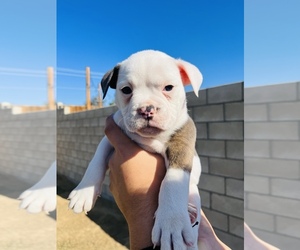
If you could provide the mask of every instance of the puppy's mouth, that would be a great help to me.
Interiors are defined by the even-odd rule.
[[[140,134],[144,135],[145,136],[153,136],[157,135],[163,131],[162,129],[161,129],[157,126],[156,125],[153,121],[149,120],[148,120],[146,124],[144,125],[146,126],[144,126],[138,130]]]

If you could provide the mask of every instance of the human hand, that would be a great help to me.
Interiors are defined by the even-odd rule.
[[[118,206],[126,219],[129,228],[131,249],[140,249],[152,245],[151,238],[151,233],[154,222],[154,214],[158,205],[158,196],[161,183],[165,175],[166,170],[163,158],[157,154],[152,154],[142,149],[122,132],[113,120],[111,115],[106,122],[105,133],[110,142],[115,149],[115,151],[109,161],[110,177],[110,189]]]

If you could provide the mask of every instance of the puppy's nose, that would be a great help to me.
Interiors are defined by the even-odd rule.
[[[144,106],[137,109],[139,110],[137,110],[139,115],[141,115],[144,119],[148,119],[148,120],[152,119],[156,112],[156,110],[154,106],[152,105],[148,105],[150,106]]]

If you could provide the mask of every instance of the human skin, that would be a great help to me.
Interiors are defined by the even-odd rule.
[[[264,241],[257,237],[246,223],[244,223],[244,241],[245,245],[244,249],[247,250],[253,250],[251,249],[260,250],[278,250],[280,249]]]
[[[166,170],[163,158],[157,154],[151,154],[143,150],[120,130],[111,117],[108,117],[106,124],[105,133],[115,150],[109,161],[110,177],[110,189],[118,206],[123,214],[128,224],[130,239],[130,249],[141,249],[152,245],[151,237],[151,233],[154,223],[154,214],[158,205],[158,197],[160,185],[164,177]]]

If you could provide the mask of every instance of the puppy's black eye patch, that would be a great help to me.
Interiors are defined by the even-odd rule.
[[[172,90],[174,86],[172,85],[169,85],[165,86],[164,90],[169,92],[170,91]]]
[[[130,87],[126,86],[127,87],[124,87],[121,89],[122,93],[127,95],[132,93],[132,89]]]

